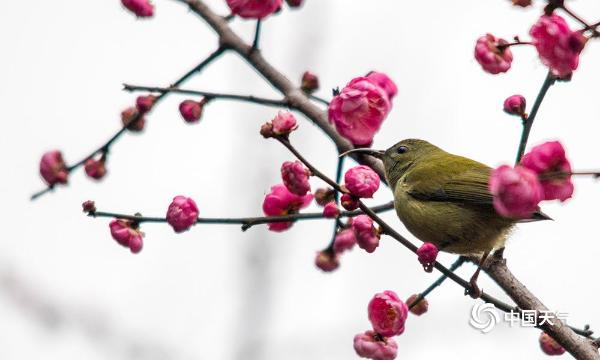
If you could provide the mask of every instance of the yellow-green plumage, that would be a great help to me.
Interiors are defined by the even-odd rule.
[[[387,180],[394,193],[395,208],[399,218],[413,235],[423,241],[435,244],[440,250],[465,255],[483,254],[504,246],[508,233],[517,221],[503,217],[496,212],[493,206],[493,197],[488,189],[488,183],[492,168],[473,160],[448,153],[426,141],[415,139],[407,139],[378,154],[383,159]],[[531,220],[539,220],[547,218],[538,211]]]

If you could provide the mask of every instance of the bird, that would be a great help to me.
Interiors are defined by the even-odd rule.
[[[526,222],[552,219],[538,209],[529,219],[516,219],[505,217],[496,212],[493,205],[493,196],[488,189],[492,168],[484,164],[462,156],[451,154],[424,140],[416,139],[405,139],[385,150],[362,148],[353,149],[342,154],[361,153],[373,156],[382,160],[384,166],[386,181],[393,192],[396,214],[408,231],[421,241],[431,243],[437,246],[439,250],[464,256],[476,257],[480,259],[477,269],[470,281],[471,288],[470,296],[479,297],[481,292],[477,285],[477,279],[483,264],[491,252],[504,248],[506,241],[517,222]]]

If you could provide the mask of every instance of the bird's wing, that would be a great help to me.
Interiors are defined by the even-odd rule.
[[[435,160],[420,169],[416,169],[411,175],[412,179],[407,179],[411,184],[409,193],[412,197],[424,201],[454,202],[466,206],[489,208],[493,207],[493,196],[490,192],[488,186],[491,171],[489,167],[473,160],[456,156],[451,159]],[[538,209],[529,219],[523,220],[526,222],[552,219]],[[431,178],[431,174],[435,174],[435,180]]]

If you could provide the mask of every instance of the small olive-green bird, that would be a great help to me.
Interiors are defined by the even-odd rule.
[[[348,151],[364,153],[377,157],[383,161],[387,181],[394,194],[394,204],[397,215],[408,230],[421,241],[433,243],[442,251],[470,256],[481,256],[481,264],[491,251],[504,247],[508,234],[518,220],[504,217],[498,214],[493,207],[493,197],[488,188],[488,184],[492,169],[484,164],[464,157],[451,154],[423,140],[415,139],[408,139],[399,142],[385,151],[362,148]],[[528,221],[551,219],[538,210]],[[479,270],[471,281],[474,286]]]

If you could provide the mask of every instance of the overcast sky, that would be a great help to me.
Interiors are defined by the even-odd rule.
[[[374,293],[390,288],[405,298],[426,288],[438,275],[424,273],[412,254],[387,237],[373,255],[357,249],[343,256],[339,271],[326,275],[313,268],[314,253],[328,244],[332,230],[329,221],[298,223],[287,233],[274,234],[259,226],[243,233],[236,226],[199,226],[178,236],[166,225],[144,224],[145,248],[135,257],[111,240],[107,219],[88,219],[79,210],[83,200],[94,199],[99,209],[162,217],[173,196],[181,194],[195,198],[202,216],[260,216],[262,198],[271,185],[279,182],[279,164],[293,158],[281,145],[258,136],[259,126],[274,116],[276,109],[229,102],[210,103],[200,124],[188,127],[176,111],[182,96],[171,96],[152,112],[143,135],[125,135],[112,149],[105,181],[90,182],[80,170],[72,174],[69,186],[31,203],[28,195],[44,186],[36,171],[42,152],[61,148],[68,163],[78,160],[118,130],[120,111],[134,102],[135,96],[121,91],[121,83],[166,86],[206,57],[218,44],[212,31],[198,18],[174,0],[155,0],[156,18],[140,22],[122,9],[118,0],[102,1],[0,1],[0,152],[5,172],[0,187],[4,232],[0,244],[0,359],[353,359],[352,336],[369,328],[366,305]],[[496,166],[514,161],[520,133],[519,121],[501,111],[503,98],[519,92],[532,104],[546,72],[532,47],[514,48],[513,70],[497,77],[484,73],[472,57],[475,40],[487,32],[510,39],[514,35],[526,36],[541,9],[517,10],[506,0],[480,1],[308,0],[302,11],[285,10],[265,22],[261,45],[266,59],[295,81],[307,68],[320,75],[323,97],[331,97],[329,90],[373,69],[387,72],[400,87],[392,110],[373,146],[384,148],[406,137],[423,138],[447,150]],[[568,313],[569,324],[600,330],[600,316],[597,310],[599,238],[598,206],[600,182],[577,178],[574,198],[564,204],[548,204],[543,207],[556,221],[521,225],[509,241],[506,254],[510,268],[551,309]],[[539,330],[501,325],[484,335],[467,325],[474,302],[456,284],[448,283],[431,295],[429,313],[408,319],[405,334],[397,338],[400,359],[466,359],[545,358],[538,345]],[[600,114],[597,90],[600,73],[600,44],[592,42],[585,50],[572,82],[556,84],[550,91],[532,131],[530,146],[552,138],[562,140],[575,169],[599,169],[598,145]],[[228,54],[187,84],[187,88],[274,97],[278,94],[234,54]],[[292,137],[303,153],[321,169],[333,175],[336,161],[333,144],[301,116],[299,129]],[[571,7],[593,22],[600,19],[600,2],[577,0]],[[236,19],[232,25],[250,41],[253,23]],[[499,288],[483,275],[480,282],[484,290],[505,299]],[[390,201],[391,191],[382,187],[371,205]],[[228,13],[223,0],[211,0],[207,3],[223,14]],[[391,212],[384,218],[412,239]],[[475,267],[467,264],[458,273],[468,279]],[[441,254],[440,261],[449,265],[455,258]]]

